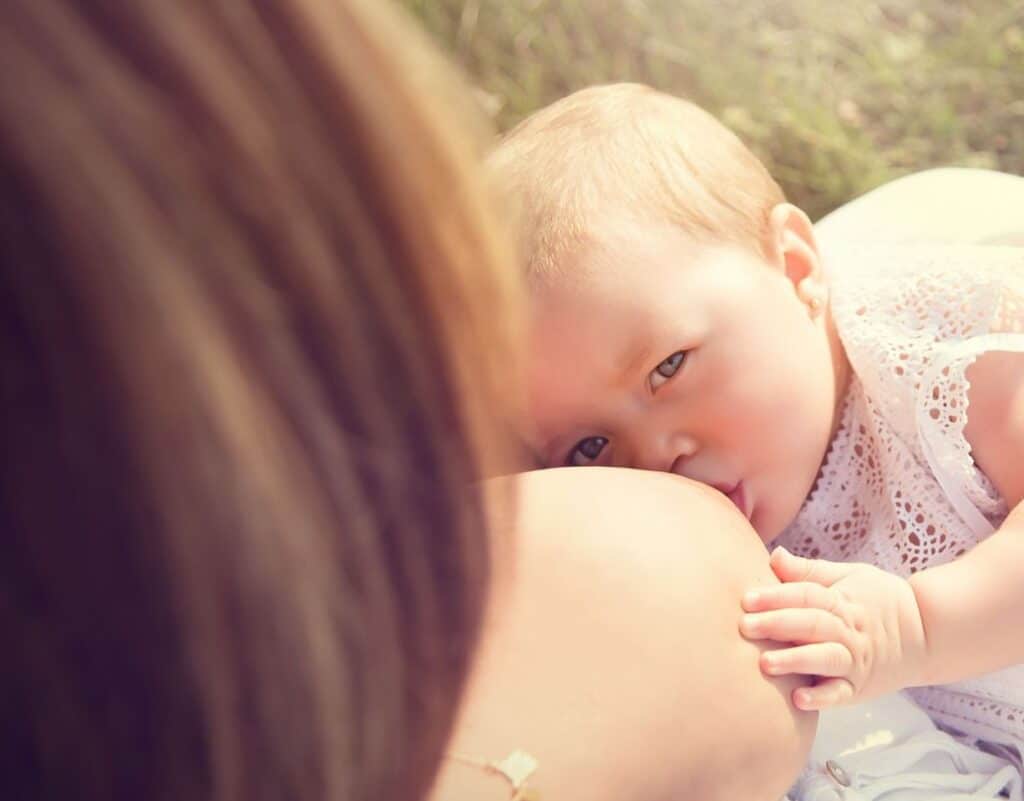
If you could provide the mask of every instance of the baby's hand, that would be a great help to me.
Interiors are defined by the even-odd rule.
[[[749,591],[744,597],[740,632],[749,639],[773,640],[793,646],[761,654],[762,672],[772,676],[795,673],[820,677],[815,686],[795,689],[792,702],[802,710],[816,710],[876,697],[915,684],[923,672],[927,655],[927,642],[916,598],[909,581],[866,564],[849,564],[807,559],[793,555],[780,546],[771,554],[771,566],[783,584]]]

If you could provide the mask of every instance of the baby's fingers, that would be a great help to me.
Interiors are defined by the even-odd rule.
[[[760,662],[762,671],[768,675],[798,674],[831,677],[843,677],[848,675],[853,666],[853,658],[848,648],[838,642],[826,642],[809,644],[786,649],[766,652],[761,655]]]
[[[743,615],[740,622],[740,631],[747,639],[761,639],[801,644],[827,642],[846,642],[849,634],[848,628],[842,619],[831,613],[820,609],[783,609]]]
[[[774,549],[770,556],[769,563],[773,571],[782,582],[813,582],[829,587],[852,572],[858,566],[853,564],[832,562],[820,559],[810,559],[798,556],[779,546]]]
[[[836,591],[816,583],[801,582],[797,583],[783,584],[748,591],[742,598],[742,608],[748,612],[758,612],[789,608],[816,608],[835,613],[841,601]]]
[[[854,687],[846,678],[830,678],[811,687],[802,687],[793,691],[792,699],[795,706],[799,709],[806,711],[817,711],[849,702],[854,697]]]

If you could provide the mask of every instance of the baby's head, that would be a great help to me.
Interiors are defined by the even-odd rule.
[[[774,538],[795,515],[816,478],[835,425],[838,400],[845,377],[842,353],[827,311],[827,289],[810,220],[788,202],[759,160],[717,120],[690,103],[638,85],[614,85],[583,90],[535,114],[510,133],[491,157],[491,166],[516,213],[521,254],[531,287],[530,441],[544,464],[612,464],[675,472],[719,488],[734,500],[766,541]]]
[[[700,241],[726,243],[761,251],[767,242],[770,210],[786,200],[780,188],[754,154],[715,118],[692,103],[635,83],[591,87],[574,93],[531,115],[510,132],[491,156],[490,164],[517,212],[520,249],[531,282],[563,277],[573,269],[573,256],[609,220],[626,218],[674,225]]]

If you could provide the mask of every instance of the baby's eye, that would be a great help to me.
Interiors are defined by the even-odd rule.
[[[566,464],[572,466],[585,466],[592,463],[598,458],[605,447],[608,443],[608,438],[600,436],[592,436],[580,440],[571,450],[567,457]]]
[[[649,379],[650,386],[652,390],[656,390],[677,372],[684,362],[685,356],[685,352],[681,351],[677,351],[661,362],[651,373]]]

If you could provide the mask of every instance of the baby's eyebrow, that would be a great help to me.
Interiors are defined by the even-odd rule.
[[[526,457],[529,465],[529,469],[534,470],[538,470],[543,469],[548,466],[544,457],[536,449],[529,447],[526,451]]]
[[[617,376],[628,378],[637,372],[641,367],[645,367],[651,358],[652,350],[648,342],[637,341],[629,346],[616,361],[615,367]]]
[[[524,470],[536,470],[543,469],[548,466],[542,453],[523,435],[517,435],[515,438],[515,448],[518,454],[518,462]]]

